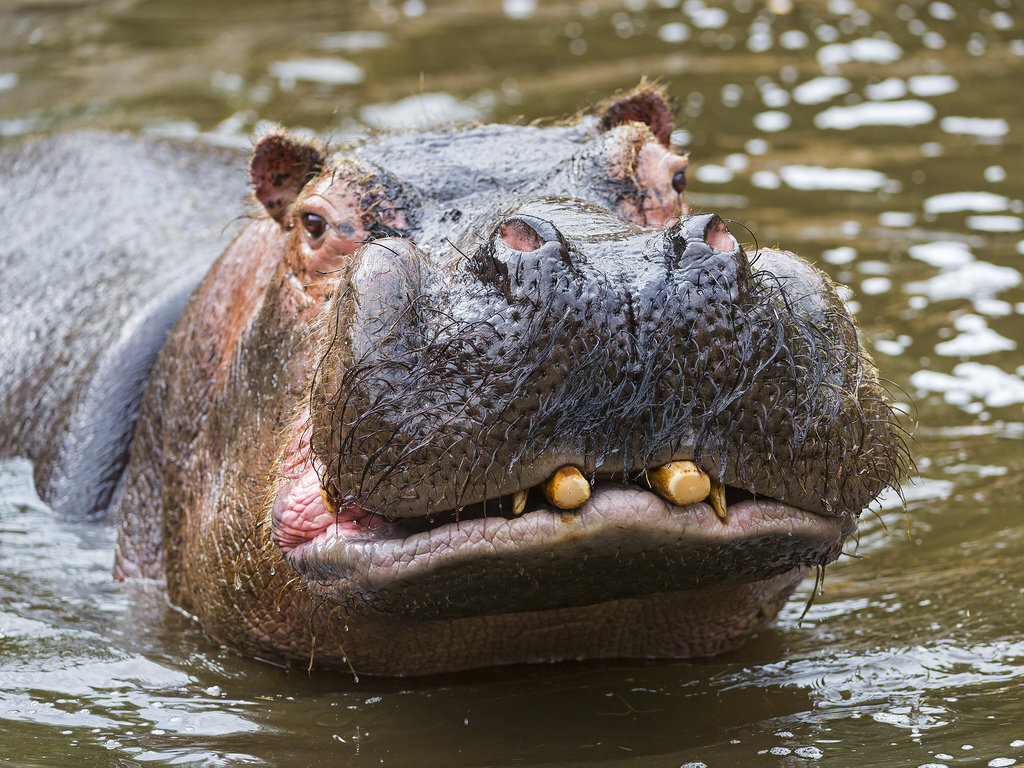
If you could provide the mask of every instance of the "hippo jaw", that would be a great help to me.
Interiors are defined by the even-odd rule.
[[[807,568],[834,562],[861,509],[882,487],[876,476],[894,472],[889,449],[872,456],[872,443],[891,441],[887,424],[867,435],[876,418],[874,380],[866,367],[847,377],[869,385],[851,412],[847,396],[809,410],[816,419],[854,424],[861,434],[844,436],[840,452],[858,460],[839,486],[822,487],[822,476],[771,477],[779,467],[764,460],[764,434],[725,438],[712,434],[719,415],[696,403],[702,382],[683,376],[688,402],[666,401],[632,411],[621,402],[597,402],[598,409],[624,411],[591,430],[558,430],[563,416],[545,412],[544,395],[497,384],[504,397],[484,396],[489,408],[506,414],[521,404],[522,413],[479,424],[479,441],[459,421],[483,381],[515,370],[516,365],[490,360],[475,381],[427,382],[425,391],[413,357],[450,340],[425,342],[410,307],[425,308],[432,291],[423,253],[405,241],[389,241],[366,247],[325,315],[331,319],[308,409],[297,418],[281,464],[281,478],[270,511],[274,540],[311,591],[356,612],[425,621],[578,609],[657,595],[738,590],[776,578],[787,595]],[[469,288],[447,285],[443,294],[457,298],[437,313],[450,321],[485,291],[513,317],[538,306],[563,321],[572,308],[535,301],[548,279],[553,294],[588,298],[615,284],[608,262],[627,258],[621,246],[610,255],[601,243],[629,241],[639,279],[630,295],[637,315],[644,286],[697,264],[697,273],[675,277],[681,286],[710,282],[722,303],[742,305],[752,279],[746,257],[716,217],[691,217],[666,232],[642,230],[588,209],[589,240],[558,214],[563,202],[533,201],[499,220],[489,241],[470,256],[477,283]],[[844,312],[822,276],[782,253],[764,257],[793,273],[758,278],[776,290],[773,307],[790,302],[810,317]],[[645,473],[671,461],[696,461],[725,494],[725,510],[703,500],[677,505],[651,491]],[[590,500],[571,510],[558,509],[538,490],[551,473],[563,466],[578,466],[591,483]],[[552,385],[551,400],[566,401],[596,372],[576,353],[579,371]],[[684,302],[658,322],[700,332]],[[431,421],[410,414],[434,396],[449,409]],[[836,341],[835,365],[860,358],[850,337]],[[808,386],[834,386],[833,371],[802,372]],[[679,338],[653,353],[678,357],[691,349],[688,338]],[[735,633],[699,647],[711,654],[737,643]],[[745,407],[744,388],[757,381],[741,379],[727,397]],[[458,453],[469,471],[448,473],[445,454]],[[812,439],[837,436],[821,423],[803,426]],[[530,351],[504,339],[507,359],[515,360]],[[489,346],[477,337],[465,347],[478,353]],[[503,450],[493,436],[499,427],[510,439]],[[396,371],[405,371],[417,384],[407,389]],[[822,459],[816,454],[800,457],[802,468]],[[594,403],[581,403],[581,412],[593,419]],[[771,371],[772,360],[745,361]],[[794,366],[796,357],[783,355],[782,368]],[[572,344],[564,334],[548,347]],[[658,278],[642,273],[653,260]],[[603,391],[624,391],[621,380]],[[804,448],[786,444],[794,457]],[[749,450],[744,439],[762,439]],[[813,283],[814,296],[799,293]]]
[[[853,516],[827,517],[770,499],[755,499],[737,489],[727,488],[728,507],[723,519],[707,501],[678,506],[638,484],[615,479],[595,481],[589,500],[569,512],[544,501],[538,487],[530,490],[526,508],[518,515],[511,512],[513,493],[448,513],[392,519],[348,503],[334,511],[307,450],[303,463],[279,492],[273,507],[274,534],[288,561],[312,591],[357,612],[380,612],[410,619],[447,619],[581,607],[659,594],[747,584],[779,576],[801,574],[806,567],[829,564],[839,556],[842,542],[855,526]]]

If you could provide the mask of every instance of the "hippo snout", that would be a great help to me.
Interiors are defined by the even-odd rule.
[[[879,387],[829,279],[805,262],[779,251],[747,255],[716,214],[686,216],[660,229],[643,228],[581,201],[544,197],[476,226],[484,237],[451,242],[447,257],[428,259],[422,247],[401,238],[380,239],[362,249],[323,315],[330,317],[309,402],[309,483],[320,477],[334,532],[313,541],[277,538],[300,573],[355,610],[368,609],[358,594],[373,592],[372,610],[426,618],[466,616],[478,611],[484,594],[508,594],[499,611],[535,611],[704,585],[763,579],[834,560],[859,511],[899,469],[890,450],[878,449],[892,438]],[[293,491],[285,489],[275,506],[275,525],[281,531]],[[589,585],[566,596],[558,585],[566,581]]]
[[[890,440],[880,392],[845,318],[846,312],[827,277],[802,261],[765,251],[749,259],[718,215],[687,215],[663,229],[645,229],[580,201],[540,198],[479,228],[488,233],[474,249],[453,243],[448,258],[429,267],[421,248],[398,238],[378,240],[358,253],[348,281],[337,293],[311,399],[312,448],[342,498],[385,519],[420,518],[498,501],[540,486],[558,467],[571,466],[592,478],[611,477],[631,482],[672,461],[690,462],[715,482],[819,514],[851,518],[897,470],[886,450],[873,455],[869,446]]]

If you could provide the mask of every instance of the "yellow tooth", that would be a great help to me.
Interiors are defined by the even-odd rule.
[[[544,494],[550,503],[562,509],[575,509],[587,501],[591,492],[590,485],[578,468],[571,466],[565,466],[556,471],[543,485]]]
[[[706,499],[711,491],[711,479],[691,461],[674,461],[647,472],[647,479],[652,489],[664,498],[676,505],[687,505]]]
[[[513,496],[513,514],[517,516],[522,514],[525,509],[528,493],[524,490],[519,490]]]
[[[708,499],[716,514],[724,522],[727,518],[727,511],[725,495],[725,487],[719,480],[711,480],[711,490]]]
[[[335,495],[331,492],[334,486],[332,484],[328,485],[321,485],[320,494],[326,509],[332,514],[336,514],[338,511],[338,506],[335,500]]]

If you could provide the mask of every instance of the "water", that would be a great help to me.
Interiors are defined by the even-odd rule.
[[[124,128],[241,144],[265,120],[340,137],[385,126],[560,116],[648,75],[663,80],[679,98],[681,126],[675,137],[694,157],[691,202],[746,224],[760,243],[781,243],[813,259],[850,288],[848,298],[899,401],[917,421],[913,446],[920,477],[906,491],[906,510],[895,497],[882,500],[801,621],[813,585],[805,585],[773,629],[733,654],[697,662],[580,664],[488,671],[412,681],[353,680],[342,674],[305,675],[238,658],[211,645],[190,621],[144,589],[111,583],[112,533],[105,525],[59,523],[35,497],[21,462],[0,467],[0,764],[24,765],[677,766],[1024,765],[1024,631],[1024,492],[1024,51],[1024,4],[1009,1],[887,3],[880,0],[685,2],[426,2],[123,2],[9,3],[0,11],[0,138],[10,142],[31,131],[78,126]]]

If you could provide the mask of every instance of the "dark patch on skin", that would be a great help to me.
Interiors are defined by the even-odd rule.
[[[347,237],[354,237],[359,229],[368,234],[366,242],[383,237],[406,237],[415,226],[415,212],[421,203],[414,194],[405,189],[399,181],[382,169],[370,167],[350,156],[340,158],[337,166],[331,170],[331,187],[355,192],[356,205],[351,218],[335,226]],[[398,226],[400,219],[404,224]]]
[[[418,206],[415,200],[410,200],[411,194],[395,179],[379,170],[361,179],[360,185],[359,206],[363,228],[375,239],[386,237],[406,237],[415,226],[415,211]],[[386,223],[395,220],[400,214],[405,220],[405,226],[400,228]]]
[[[366,226],[372,240],[388,237],[404,237],[405,231],[391,227],[376,219],[371,219]]]

